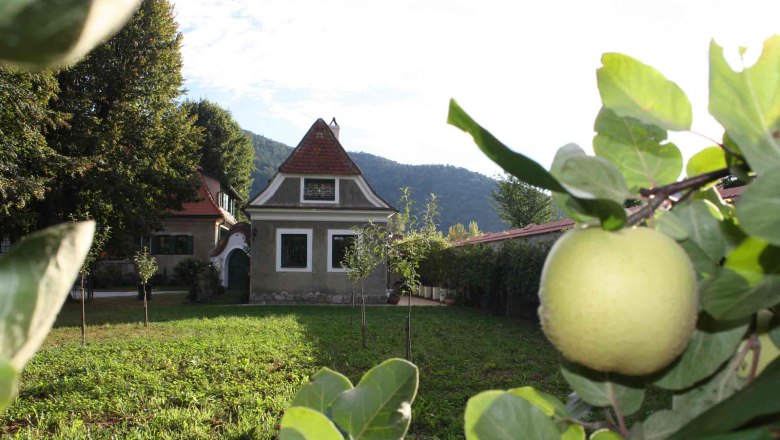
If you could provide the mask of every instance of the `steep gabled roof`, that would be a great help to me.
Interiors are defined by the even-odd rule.
[[[221,208],[215,200],[209,191],[203,174],[198,173],[199,179],[201,183],[195,201],[183,203],[181,210],[173,212],[170,215],[174,217],[187,216],[211,216],[223,218],[229,223],[236,223],[235,218],[229,213]]]
[[[325,121],[320,118],[314,123],[295,149],[291,153],[289,157],[280,165],[279,171],[284,173],[301,174],[344,175],[360,175],[361,171],[349,156]]]

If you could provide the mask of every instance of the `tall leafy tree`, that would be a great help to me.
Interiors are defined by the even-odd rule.
[[[47,187],[51,184],[63,159],[56,152],[49,148],[44,135],[46,131],[63,123],[62,115],[48,108],[49,100],[54,98],[58,90],[57,82],[50,72],[33,73],[16,71],[8,68],[0,67],[0,237],[5,236],[17,237],[28,232],[36,218],[35,213],[29,209],[31,203],[42,200],[46,194]]]
[[[497,177],[497,187],[491,194],[497,212],[501,220],[514,228],[522,228],[532,223],[541,224],[552,220],[556,213],[556,209],[550,196],[531,185],[520,180],[516,177],[508,174]]]
[[[232,117],[229,111],[208,100],[187,101],[182,106],[189,116],[196,117],[195,124],[203,129],[203,140],[200,151],[201,152],[200,165],[204,173],[212,176],[235,189],[242,198],[246,199],[252,182],[251,174],[254,169],[254,150],[251,138]]]
[[[137,244],[138,238],[161,226],[161,216],[168,210],[177,208],[196,194],[197,184],[195,173],[198,163],[198,148],[201,136],[192,119],[175,101],[182,94],[181,55],[181,35],[178,31],[171,4],[166,0],[145,0],[125,28],[78,64],[57,74],[60,93],[51,106],[56,111],[71,114],[68,125],[51,131],[47,135],[48,144],[59,154],[71,158],[81,159],[86,167],[63,169],[40,208],[48,214],[42,217],[42,224],[62,222],[72,212],[90,212],[99,223],[111,227],[113,232],[107,248],[116,253],[128,254]]]

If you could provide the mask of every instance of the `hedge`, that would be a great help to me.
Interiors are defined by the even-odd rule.
[[[555,239],[532,243],[522,240],[508,240],[499,248],[484,244],[468,245],[443,249],[431,253],[428,258],[420,264],[422,285],[439,286],[453,290],[461,303],[482,308],[499,315],[529,318],[535,318],[538,305],[537,291],[544,261]]]

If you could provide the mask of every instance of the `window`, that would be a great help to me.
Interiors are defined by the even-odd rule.
[[[341,263],[344,259],[347,249],[354,243],[354,232],[351,230],[328,230],[328,263],[327,270],[330,272],[342,272],[346,271],[342,268]]]
[[[311,272],[312,264],[312,229],[277,229],[276,236],[276,270],[282,272],[288,271],[295,272]]]
[[[333,202],[337,201],[337,190],[336,179],[321,179],[303,178],[303,201],[320,201]]]
[[[155,235],[151,237],[151,247],[150,254],[155,255],[193,255],[193,249],[194,241],[192,235]]]
[[[235,215],[235,202],[233,198],[229,194],[225,192],[220,192],[218,198],[220,207],[224,210],[232,215]]]
[[[1,237],[0,240],[0,254],[5,253],[6,253],[10,250],[11,246],[11,243],[8,237]]]

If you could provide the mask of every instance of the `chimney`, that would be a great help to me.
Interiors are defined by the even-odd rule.
[[[338,141],[339,137],[340,127],[336,121],[335,117],[333,117],[331,123],[330,121],[329,127]]]

